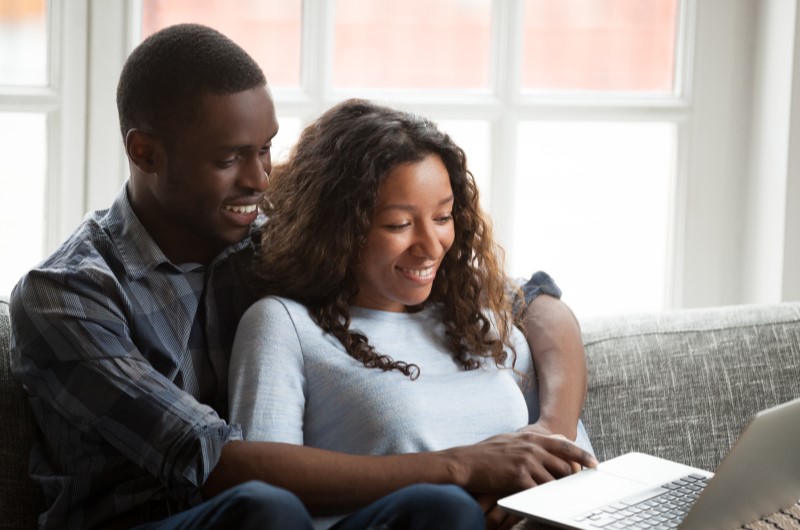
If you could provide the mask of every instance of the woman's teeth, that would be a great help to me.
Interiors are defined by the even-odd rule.
[[[422,269],[400,269],[404,272],[422,278],[427,278],[431,276],[433,272],[433,267]]]

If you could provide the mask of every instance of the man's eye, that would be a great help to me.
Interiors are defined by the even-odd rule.
[[[259,151],[259,155],[262,156],[266,155],[267,154],[271,151],[271,144],[270,144],[262,147]]]
[[[233,165],[238,161],[240,157],[237,155],[230,158],[218,161],[217,165],[224,168],[229,167]]]

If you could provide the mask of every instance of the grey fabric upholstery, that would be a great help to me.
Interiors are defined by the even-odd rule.
[[[732,445],[742,428],[757,411],[800,396],[800,303],[764,306],[743,306],[678,311],[587,321],[582,326],[589,368],[590,387],[584,412],[584,420],[599,458],[604,460],[629,451],[640,451],[713,471]]]
[[[757,411],[800,396],[800,303],[778,305],[738,306],[676,311],[587,320],[581,323],[588,365],[589,386],[583,418],[599,460],[603,461],[629,451],[643,452],[713,471],[733,444],[742,428]],[[782,512],[741,528],[779,530],[800,529],[800,503]],[[515,525],[514,530],[541,530],[549,527],[528,520]]]
[[[800,303],[758,306],[742,306],[645,314],[609,319],[593,319],[581,323],[589,368],[589,391],[584,413],[584,420],[599,458],[604,460],[631,450],[639,451],[713,470],[730,447],[744,424],[758,410],[800,396]],[[9,322],[7,298],[0,296],[0,409],[3,425],[0,434],[0,529],[32,529],[43,504],[41,494],[29,478],[27,470],[28,454],[36,432],[23,391],[11,377],[9,362]],[[800,528],[790,522],[769,528]],[[536,527],[529,522],[518,526],[527,530]]]
[[[37,514],[41,512],[44,506],[43,497],[39,489],[29,477],[28,470],[29,454],[36,430],[23,389],[11,377],[9,351],[10,324],[7,297],[0,297],[0,416],[2,423],[0,430],[0,508],[0,529],[28,529],[35,528]]]

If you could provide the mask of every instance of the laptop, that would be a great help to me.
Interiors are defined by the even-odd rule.
[[[596,469],[585,469],[575,474],[500,499],[497,504],[510,513],[561,528],[586,530],[632,528],[677,528],[683,530],[730,530],[792,505],[800,499],[800,398],[756,413],[714,473],[642,453],[628,453],[602,463]]]

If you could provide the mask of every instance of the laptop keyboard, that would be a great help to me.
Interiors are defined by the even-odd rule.
[[[593,528],[614,529],[642,529],[657,530],[676,529],[708,482],[707,478],[698,474],[691,474],[684,477],[615,502],[609,505],[578,516],[574,520],[587,524]]]

